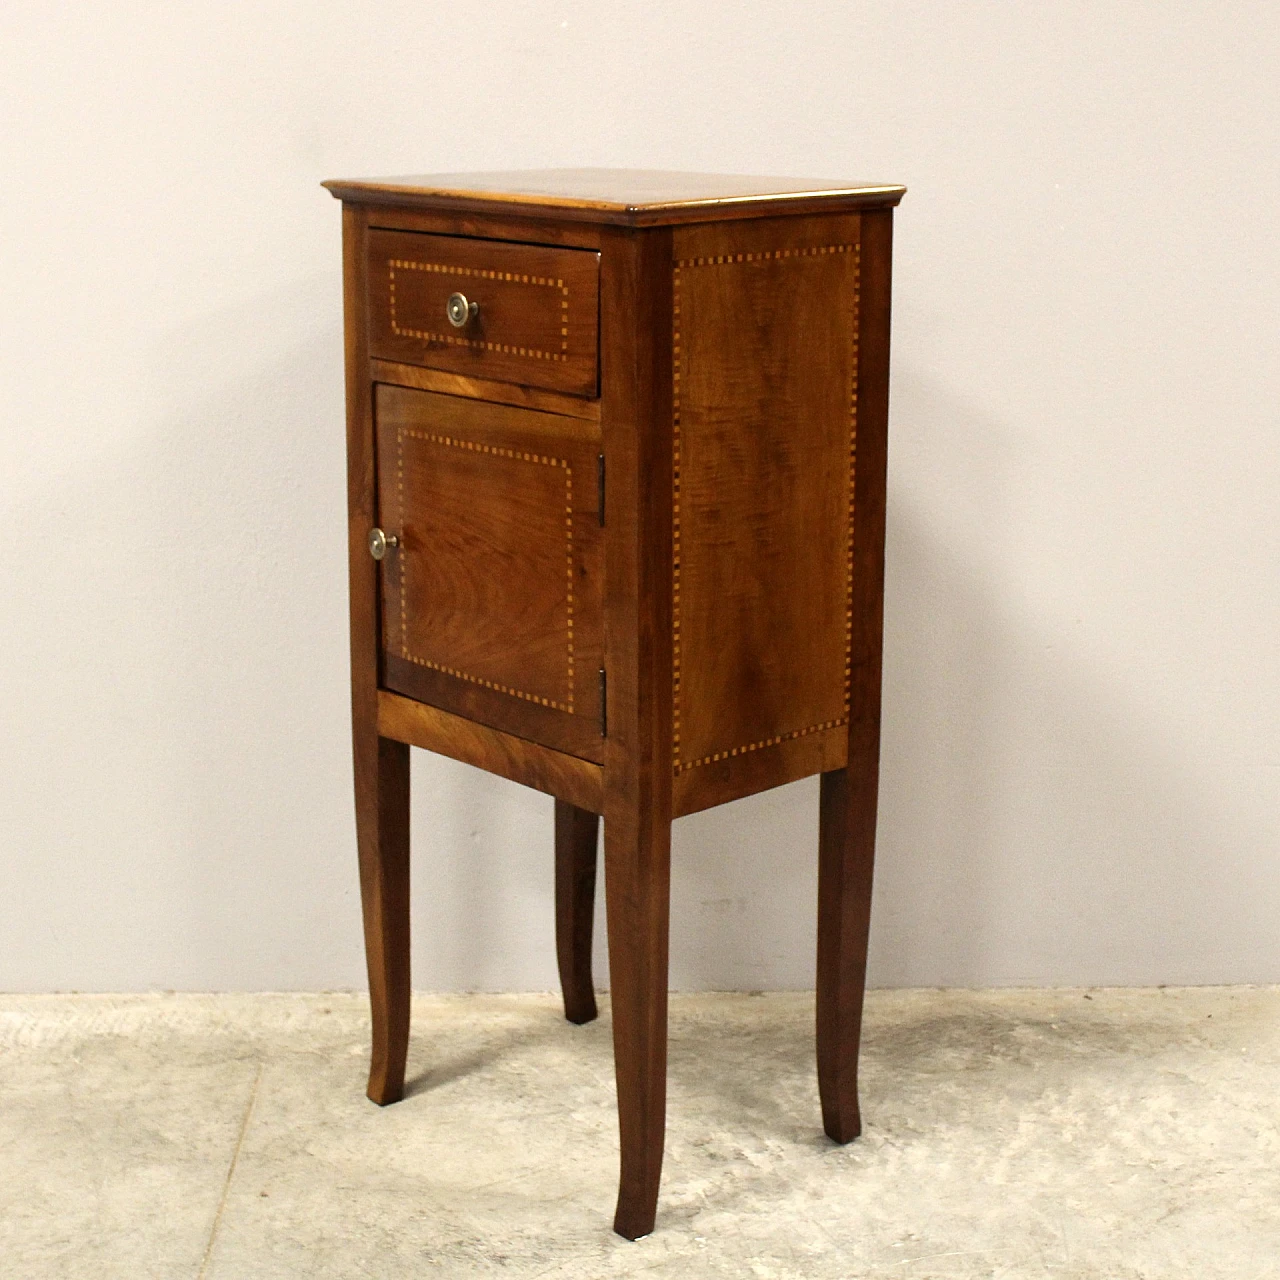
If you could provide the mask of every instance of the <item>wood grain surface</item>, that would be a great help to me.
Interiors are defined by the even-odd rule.
[[[392,692],[381,691],[377,700],[377,722],[380,735],[396,742],[416,746],[474,766],[567,801],[579,807],[598,813],[603,808],[603,774],[599,765],[492,728]]]
[[[592,945],[600,820],[598,813],[580,808],[566,801],[557,800],[555,806],[555,902],[557,959],[566,1019],[576,1024],[584,1024],[598,1017],[592,978]]]
[[[662,1165],[665,1127],[668,949],[672,799],[671,742],[671,392],[671,349],[667,334],[671,306],[670,231],[613,234],[605,240],[602,284],[603,431],[609,464],[605,609],[609,667],[604,846],[613,1033],[619,1110],[621,1168],[614,1229],[632,1240],[653,1229]]]
[[[673,251],[674,519],[673,584],[675,640],[673,766],[677,775],[842,727],[848,718],[853,468],[855,464],[859,218],[851,217],[712,224],[675,230]],[[758,780],[774,786],[776,782],[766,769]]]
[[[567,169],[443,174],[329,181],[322,184],[343,201],[397,207],[484,212],[495,216],[535,213],[564,220],[631,226],[665,225],[688,221],[729,220],[788,213],[829,212],[897,205],[906,189],[898,184],[830,179],[788,178],[620,169]]]
[[[592,251],[400,231],[372,230],[368,233],[369,344],[374,357],[586,396],[597,393],[598,255]],[[445,304],[456,291],[478,306],[477,314],[459,329],[449,322]]]
[[[892,215],[883,212],[864,218],[865,267],[859,321],[859,441],[855,502],[858,514],[853,551],[853,605],[851,617],[851,696],[846,769],[823,773],[820,794],[816,1025],[818,1073],[824,1128],[833,1141],[848,1142],[862,1131],[858,1092],[858,1065],[868,945],[876,835],[880,740],[892,234]]]
[[[600,417],[599,399],[587,399],[518,384],[468,376],[420,366],[375,359],[370,362],[373,380],[377,382],[525,408],[598,422]]]
[[[379,665],[379,581],[365,541],[375,513],[376,477],[373,413],[364,312],[367,227],[361,210],[344,209],[343,232],[348,496],[348,551],[353,759],[359,877],[371,1010],[372,1052],[366,1095],[380,1105],[395,1101],[402,1095],[409,1028],[410,989],[409,856],[410,784],[408,750],[402,743],[380,736],[377,721]]]
[[[379,521],[401,544],[382,561],[384,684],[496,727],[589,758],[600,758],[599,670],[603,660],[603,542],[598,513],[599,428],[593,423],[502,405],[379,385],[376,400],[379,459]]]

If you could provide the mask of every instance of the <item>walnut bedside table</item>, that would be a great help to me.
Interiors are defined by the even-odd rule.
[[[604,818],[604,868],[622,1163],[614,1229],[633,1239],[653,1228],[664,1142],[671,819],[814,774],[821,774],[817,972],[817,1060],[824,1130],[842,1144],[860,1133],[857,1074],[875,834],[879,738],[892,210],[904,187],[588,169],[326,182],[343,204],[353,725],[359,861],[373,1026],[369,1097],[383,1105],[402,1096],[409,1023],[409,745],[428,748],[554,796],[557,949],[567,1018],[580,1024],[596,1016],[590,964],[598,818]]]

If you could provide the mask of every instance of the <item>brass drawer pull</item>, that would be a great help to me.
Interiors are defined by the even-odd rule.
[[[446,306],[446,314],[451,325],[456,328],[462,328],[471,320],[477,318],[479,309],[478,303],[468,300],[466,296],[459,292],[454,292],[449,296]]]
[[[368,545],[371,556],[378,561],[383,559],[388,549],[397,547],[399,543],[398,537],[393,534],[387,534],[380,528],[374,527],[368,535]]]

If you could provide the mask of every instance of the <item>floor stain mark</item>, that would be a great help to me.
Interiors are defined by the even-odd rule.
[[[264,1068],[261,1062],[258,1067],[224,1182],[223,1187],[200,1268],[197,1274],[197,1280],[205,1280],[228,1197],[230,1187],[258,1093]]]

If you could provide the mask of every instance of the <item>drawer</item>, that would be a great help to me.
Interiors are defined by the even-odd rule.
[[[369,336],[372,357],[590,397],[598,395],[599,254],[594,251],[392,230],[370,230],[368,237]],[[455,293],[471,305],[460,326],[450,319],[449,302]]]
[[[592,422],[465,398],[379,384],[375,394],[378,524],[398,539],[381,563],[383,687],[502,730],[589,760],[602,760],[600,673],[603,663],[603,542],[598,484],[599,428]]]

